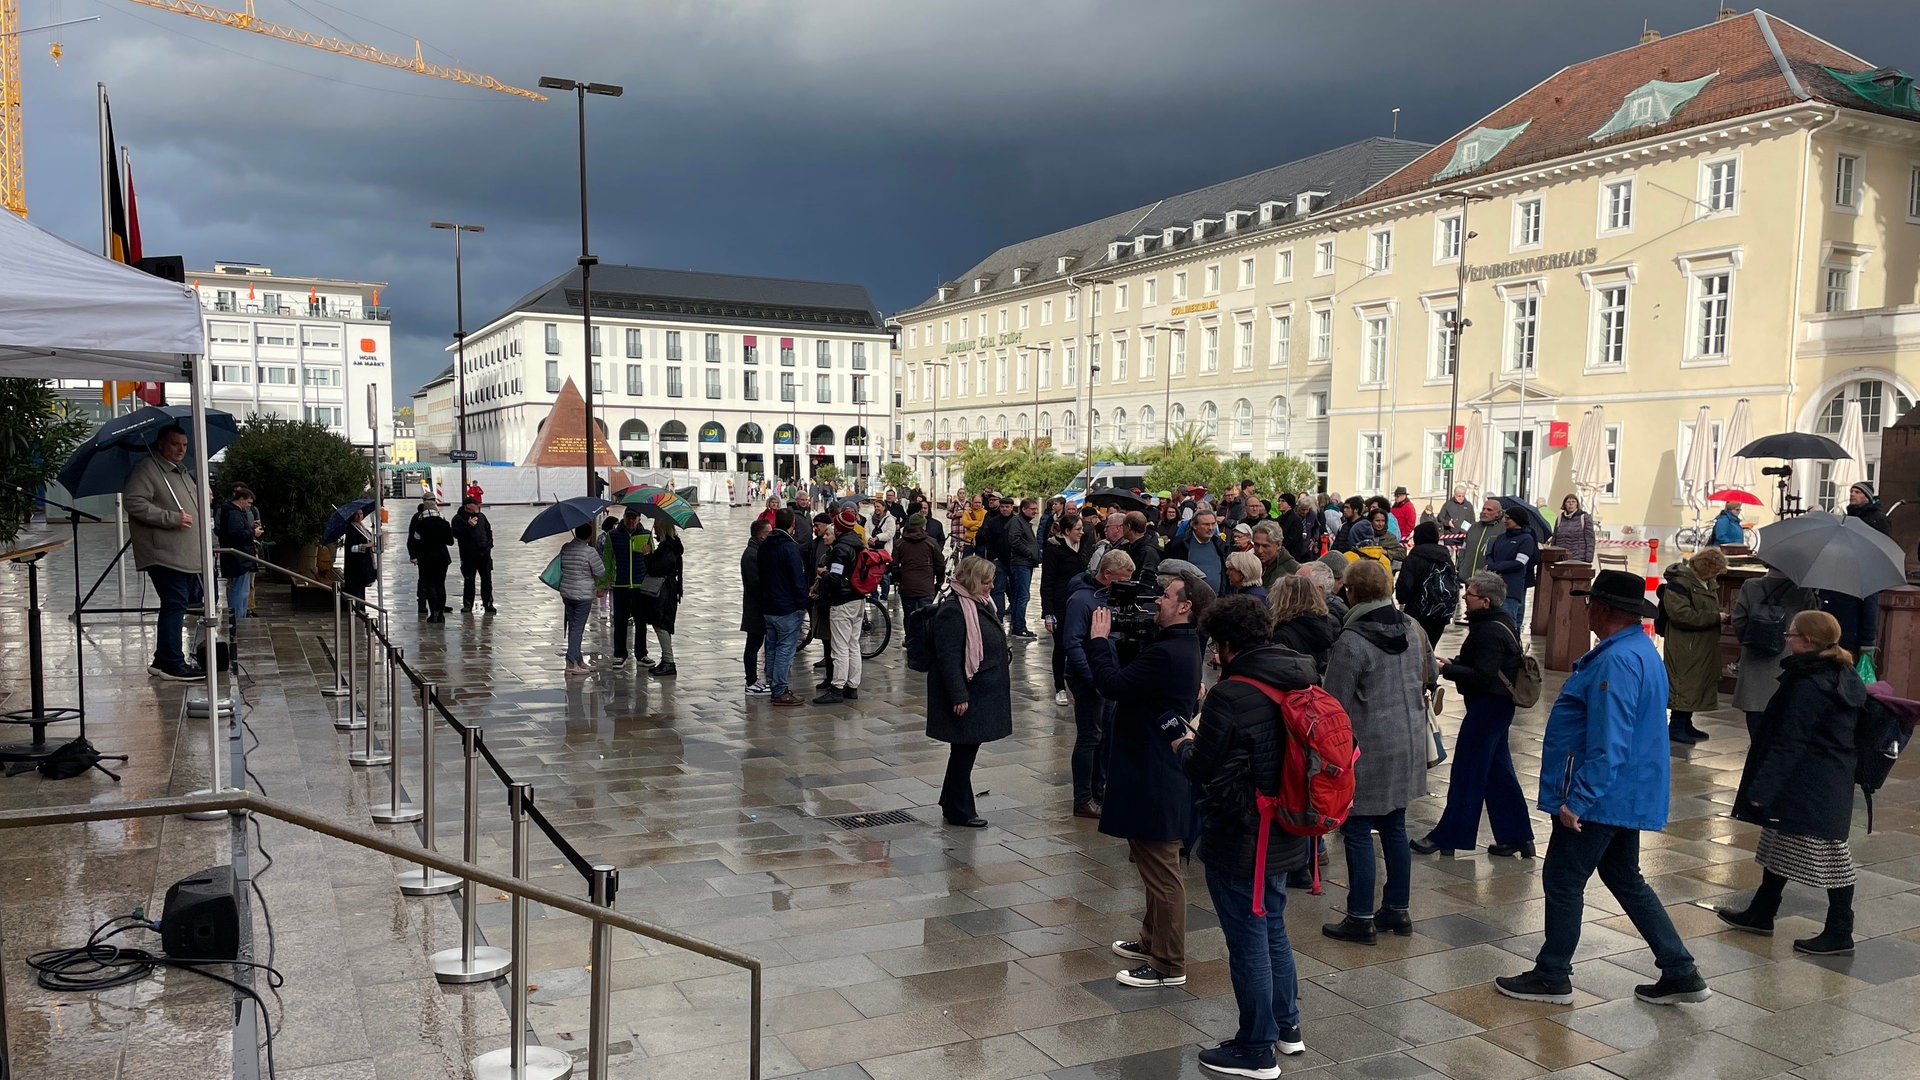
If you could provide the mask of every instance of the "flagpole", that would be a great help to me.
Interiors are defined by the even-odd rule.
[[[102,227],[102,253],[105,258],[113,259],[113,238],[110,206],[110,181],[109,170],[113,168],[113,150],[109,134],[108,100],[104,82],[97,82],[97,120],[100,149],[100,204]]]

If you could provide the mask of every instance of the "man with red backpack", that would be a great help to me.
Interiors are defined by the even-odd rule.
[[[1284,921],[1287,873],[1307,866],[1309,846],[1285,828],[1261,828],[1258,796],[1278,797],[1290,738],[1276,695],[1306,690],[1318,678],[1313,659],[1271,643],[1272,609],[1250,596],[1229,596],[1217,602],[1201,624],[1221,659],[1221,680],[1205,697],[1196,735],[1177,722],[1163,729],[1186,776],[1200,792],[1203,823],[1197,851],[1205,867],[1207,886],[1227,944],[1229,972],[1240,1015],[1235,1037],[1199,1053],[1200,1064],[1213,1071],[1262,1079],[1280,1076],[1274,1051],[1289,1055],[1303,1053],[1296,971]]]

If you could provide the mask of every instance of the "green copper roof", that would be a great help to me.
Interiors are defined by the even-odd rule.
[[[1658,126],[1670,121],[1676,112],[1695,97],[1707,83],[1720,73],[1713,73],[1688,82],[1672,82],[1652,80],[1626,95],[1620,107],[1609,120],[1590,136],[1593,142],[1637,128]]]
[[[1532,124],[1530,120],[1517,125],[1500,129],[1482,127],[1474,129],[1460,138],[1448,165],[1433,177],[1437,180],[1477,171],[1503,150]]]

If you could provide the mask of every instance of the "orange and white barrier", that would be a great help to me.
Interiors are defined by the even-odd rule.
[[[1658,602],[1658,589],[1661,582],[1661,568],[1658,560],[1659,540],[1647,540],[1649,554],[1645,575],[1645,598],[1648,602],[1657,606]],[[1650,637],[1654,636],[1654,619],[1643,619],[1643,629]]]

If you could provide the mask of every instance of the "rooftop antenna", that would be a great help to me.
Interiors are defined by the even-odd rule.
[[[1398,106],[1391,110],[1392,114],[1392,136],[1397,138],[1397,133],[1398,117],[1401,110]]]

